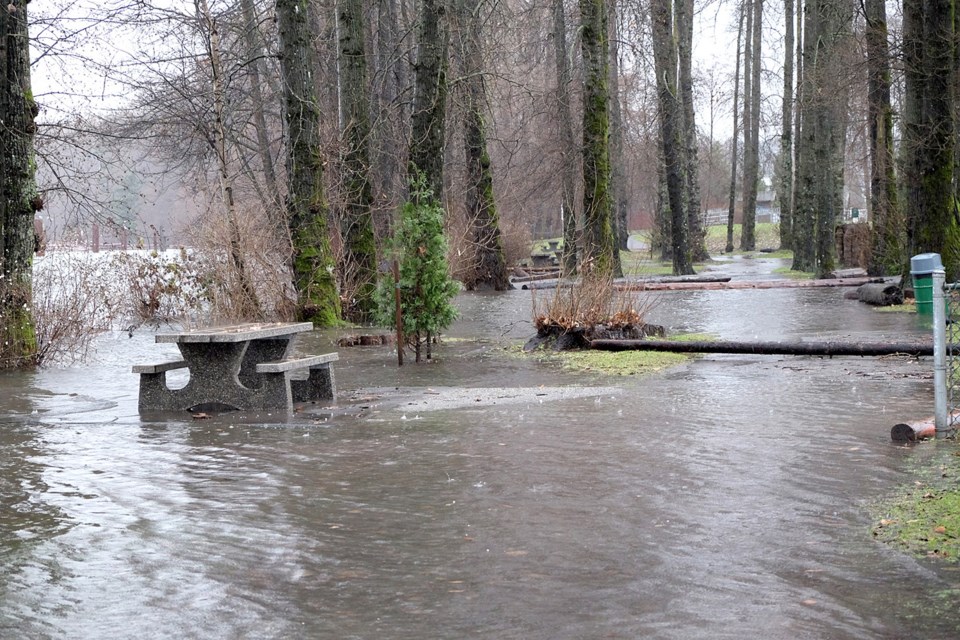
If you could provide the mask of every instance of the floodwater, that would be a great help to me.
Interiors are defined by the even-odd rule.
[[[572,372],[505,353],[502,346],[531,335],[529,291],[461,296],[462,316],[433,364],[397,368],[390,351],[368,347],[339,350],[340,410],[317,407],[293,418],[222,416],[209,420],[140,420],[136,408],[137,381],[129,365],[173,355],[146,333],[102,339],[95,363],[0,377],[0,639],[289,638],[357,639],[772,638],[955,638],[960,636],[960,571],[904,555],[872,539],[870,505],[955,444],[893,445],[888,436],[893,423],[932,414],[930,360],[708,356],[653,376],[612,378]],[[879,339],[922,336],[912,316],[876,312],[829,289],[661,293],[651,319],[678,331],[710,332],[723,339]],[[536,390],[582,384],[598,387],[592,396],[554,400]],[[430,407],[430,398],[453,386],[465,387],[459,404]],[[331,335],[316,332],[306,350],[329,350]]]

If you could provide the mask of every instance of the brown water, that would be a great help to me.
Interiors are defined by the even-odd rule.
[[[146,334],[103,339],[96,364],[0,376],[0,638],[524,638],[960,638],[960,573],[903,555],[871,539],[869,505],[955,444],[933,443],[899,448],[888,440],[892,423],[932,414],[930,361],[712,356],[649,378],[609,378],[565,372],[531,360],[502,355],[501,344],[529,335],[529,292],[460,297],[464,317],[450,333],[470,340],[448,342],[438,363],[397,369],[389,352],[372,348],[341,349],[337,374],[346,415],[319,410],[293,418],[140,421],[136,411],[136,381],[129,364],[161,358],[165,348]],[[794,290],[665,293],[652,319],[679,329],[747,339],[920,336],[911,316],[875,313],[831,290]],[[514,388],[581,384],[615,386],[595,397],[549,402],[482,403],[445,411],[407,411],[404,402],[378,405],[365,389],[396,386],[416,399],[441,386]],[[328,350],[330,336],[317,333],[308,350]]]

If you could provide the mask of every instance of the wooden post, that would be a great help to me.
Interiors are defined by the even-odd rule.
[[[400,274],[399,261],[395,259],[393,263],[393,268],[395,283],[396,335],[398,362],[398,366],[403,366],[403,360],[404,356],[403,349],[402,309],[401,304],[400,281]]]

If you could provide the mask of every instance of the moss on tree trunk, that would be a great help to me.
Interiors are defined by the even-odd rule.
[[[276,5],[281,49],[281,65],[284,83],[284,113],[287,126],[287,178],[288,182],[287,211],[292,243],[292,268],[298,299],[298,315],[321,326],[332,326],[340,321],[340,305],[327,226],[327,205],[324,197],[319,104],[314,80],[315,52],[312,42],[311,20],[313,4],[307,0],[279,0]]]
[[[31,365],[36,362],[37,342],[32,313],[32,260],[34,248],[33,220],[35,214],[43,205],[36,188],[33,143],[36,125],[37,104],[32,100],[27,29],[27,1],[13,0],[0,11],[0,369]]]

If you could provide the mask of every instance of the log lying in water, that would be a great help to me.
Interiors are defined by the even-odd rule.
[[[931,438],[935,437],[936,432],[934,418],[921,421],[909,423],[901,423],[894,425],[891,429],[891,439],[896,442],[912,442]]]
[[[680,353],[716,353],[762,355],[851,356],[882,356],[898,354],[917,356],[929,356],[933,354],[933,346],[929,343],[854,343],[832,342],[749,342],[727,341],[684,341],[646,340],[594,340],[589,343],[592,349],[612,351],[638,350],[675,352]]]
[[[885,306],[902,304],[904,299],[903,292],[899,285],[895,283],[868,283],[860,286],[857,290],[857,299],[867,304],[878,306]]]
[[[732,277],[720,275],[701,275],[696,274],[683,276],[655,276],[635,278],[621,278],[615,279],[614,284],[617,288],[624,289],[635,287],[651,288],[657,286],[680,283],[689,284],[704,284],[729,282]],[[511,285],[516,289],[550,289],[565,286],[572,286],[576,284],[576,280],[559,278],[554,275],[541,277],[517,278],[511,279]]]
[[[882,278],[859,277],[855,278],[824,279],[814,280],[789,280],[785,279],[752,281],[709,282],[683,282],[673,283],[637,282],[615,283],[616,288],[622,290],[649,291],[665,290],[669,291],[692,290],[768,289],[789,288],[851,287],[858,286],[871,282],[884,282]]]

